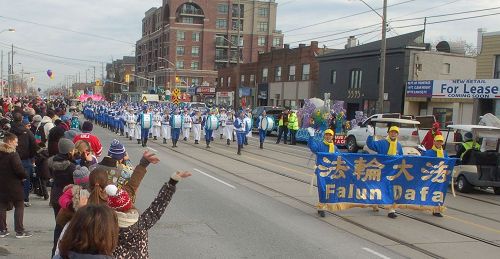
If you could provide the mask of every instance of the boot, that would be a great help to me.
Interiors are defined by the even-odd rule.
[[[125,135],[127,139],[129,136],[128,132],[124,133],[127,135]]]
[[[259,148],[262,149],[263,149],[263,142],[260,142],[260,144]]]
[[[242,145],[239,145],[238,143],[238,147],[237,154],[240,155],[241,155],[241,151]]]
[[[143,143],[144,147],[147,147],[147,142],[148,140],[147,137],[144,141],[144,145]]]
[[[220,134],[220,139],[223,139],[223,134]]]
[[[206,141],[206,148],[210,148],[210,142],[208,141]]]
[[[187,141],[187,137],[183,137],[185,138],[182,140]]]
[[[137,144],[141,144],[141,140],[139,139],[137,139]]]
[[[227,145],[230,145],[230,141],[231,140],[227,139]]]
[[[166,144],[167,142],[165,138],[163,138],[163,144]]]
[[[171,147],[175,147],[174,148],[178,146],[176,146],[177,140],[174,140],[173,138],[172,142],[173,146]]]
[[[141,142],[141,146],[144,147],[145,147],[145,140],[142,140]]]
[[[199,144],[199,141],[197,140],[195,140],[195,144]]]
[[[157,140],[157,136],[154,136],[154,140]]]
[[[132,140],[132,136],[129,136],[129,140]]]

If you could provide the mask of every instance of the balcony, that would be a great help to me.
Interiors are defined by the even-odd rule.
[[[179,13],[179,15],[184,16],[191,16],[200,17],[204,17],[203,11],[199,9],[187,8],[182,8]]]

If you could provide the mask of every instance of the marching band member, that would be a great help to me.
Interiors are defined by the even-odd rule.
[[[442,158],[448,158],[448,154],[446,150],[445,151],[443,147],[444,141],[444,137],[441,135],[436,135],[434,138],[434,142],[432,148],[425,151],[423,155],[424,156]],[[439,209],[437,209],[433,211],[433,216],[439,217],[443,217]]]
[[[137,110],[134,109],[130,114],[128,119],[129,135],[129,139],[131,140],[135,137],[136,127],[136,123],[137,119],[136,114],[137,114]]]
[[[334,144],[334,134],[333,130],[329,129],[325,130],[324,133],[323,141],[318,141],[314,139],[314,137],[315,133],[313,128],[309,127],[307,130],[309,134],[308,146],[313,153],[316,154],[320,152],[335,153],[339,153],[338,149]],[[319,213],[320,217],[325,217],[325,211],[323,210],[318,210],[318,215]]]
[[[220,122],[219,128],[218,130],[220,135],[220,139],[223,139],[224,131],[224,130],[226,126],[226,122],[228,118],[228,116],[225,108],[221,108],[220,110],[219,119],[219,124]]]
[[[252,135],[252,116],[250,111],[247,107],[247,112],[244,112],[244,116],[245,116],[243,120],[244,120],[246,132],[244,140],[244,145],[248,145],[248,137],[251,137]]]
[[[246,127],[246,123],[244,121],[245,115],[244,111],[241,111],[239,114],[238,118],[235,120],[234,124],[234,128],[236,132],[236,135],[238,143],[237,155],[241,155],[241,150],[243,147],[245,136],[247,133]]]
[[[171,131],[173,146],[171,147],[177,147],[177,145],[176,145],[179,139],[180,135],[181,128],[183,119],[180,113],[179,109],[176,109],[173,116],[172,115],[170,119]]]
[[[162,130],[163,144],[167,144],[167,140],[171,139],[171,134],[170,119],[170,115],[168,110],[166,108],[162,117]]]
[[[138,121],[140,124],[141,139],[141,143],[143,147],[146,147],[148,138],[149,138],[149,130],[151,129],[153,122],[153,116],[147,106],[143,106],[143,111],[144,112],[139,115]]]
[[[199,110],[195,110],[195,113],[193,117],[192,118],[193,125],[193,129],[195,144],[199,144],[199,142],[201,139],[201,128],[202,120],[201,113]]]
[[[263,149],[263,145],[267,132],[267,130],[262,128],[263,126],[262,124],[264,120],[265,120],[267,124],[267,115],[265,110],[263,110],[261,114],[258,118],[258,122],[259,140],[260,144],[259,148],[262,149]]]
[[[183,123],[182,127],[183,135],[184,136],[183,140],[186,141],[190,138],[190,130],[192,126],[192,120],[188,113],[188,109],[184,110],[183,119]]]
[[[160,112],[156,109],[155,109],[153,117],[153,127],[152,132],[154,140],[158,140],[156,139],[161,136],[162,117],[161,116]]]
[[[374,132],[373,126],[369,125],[368,127],[369,135],[367,139],[366,144],[370,149],[378,153],[378,154],[382,154],[392,156],[399,156],[403,155],[403,151],[402,146],[398,141],[399,129],[397,126],[391,126],[389,129],[387,138],[381,140],[375,141],[373,140]],[[396,213],[395,208],[392,207],[389,211],[388,216],[389,218],[393,219],[397,217]],[[377,211],[379,207],[374,207],[374,210]]]
[[[227,142],[227,145],[231,145],[230,144],[233,138],[234,125],[235,119],[234,111],[230,110],[228,116],[226,120],[226,125],[224,128],[224,134],[226,138]]]
[[[211,136],[213,136],[213,131],[217,130],[219,124],[214,108],[207,117],[205,117],[204,125],[205,132],[206,148],[210,148],[210,146]]]
[[[142,133],[141,130],[142,127],[140,121],[141,123],[140,117],[140,113],[137,111],[135,115],[136,121],[135,129],[134,134],[135,132],[134,136],[137,141],[137,144],[141,144]]]

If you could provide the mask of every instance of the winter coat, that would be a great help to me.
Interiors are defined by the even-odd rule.
[[[381,155],[387,155],[390,146],[389,142],[385,139],[383,139],[376,141],[373,140],[373,136],[368,136],[366,143],[367,147]],[[397,145],[397,155],[403,155],[403,151],[402,146],[398,140]]]
[[[35,157],[36,172],[37,176],[47,181],[50,177],[50,171],[48,167],[48,162],[49,154],[47,149],[43,148],[38,151],[36,156]]]
[[[176,190],[175,184],[178,182],[170,178],[169,182],[164,184],[155,200],[151,204],[139,217],[138,221],[130,227],[120,229],[118,245],[113,254],[114,258],[125,258],[129,259],[138,258],[149,258],[148,247],[148,230],[154,226],[164,213],[172,197]]]
[[[62,154],[58,154],[48,159],[48,165],[51,176],[54,180],[53,185],[51,189],[50,200],[50,204],[54,207],[59,207],[58,201],[59,197],[63,194],[63,188],[69,184],[73,184],[73,173],[76,169],[76,165],[71,161],[69,160],[67,155]]]
[[[45,116],[42,118],[41,125],[43,125],[43,129],[45,136],[46,139],[48,139],[49,133],[50,130],[55,126],[51,118],[47,116]]]
[[[16,149],[20,156],[21,160],[33,159],[36,154],[36,141],[34,136],[30,130],[25,127],[22,123],[14,123],[11,128],[10,132],[16,135],[18,139],[18,145]]]
[[[422,155],[422,156],[433,157],[437,157],[437,152],[432,149],[432,146],[431,149],[426,150]],[[443,151],[444,155],[444,158],[448,158],[448,154],[446,150]]]
[[[49,131],[47,147],[48,147],[49,156],[51,156],[55,155],[59,153],[58,148],[58,143],[61,138],[64,137],[64,133],[65,131],[62,127],[58,126],[57,126],[55,127],[54,127]]]
[[[0,143],[0,202],[9,202],[20,201],[24,200],[23,184],[22,180],[28,177],[22,165],[19,155],[14,148],[11,147],[4,143]]]
[[[426,134],[421,144],[428,150],[431,149],[434,144],[434,137],[437,135],[442,135],[441,131],[440,130],[436,130],[435,133],[431,128]]]
[[[111,259],[114,257],[110,256],[102,255],[84,254],[74,252],[70,251],[68,254],[68,258],[71,259]],[[53,255],[55,256],[51,259],[63,259],[63,257],[59,255]]]

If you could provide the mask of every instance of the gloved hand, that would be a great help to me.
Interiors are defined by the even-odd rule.
[[[367,129],[369,136],[374,136],[375,132],[374,128],[370,125],[369,126],[368,124]]]
[[[312,127],[308,127],[307,130],[310,136],[313,137],[315,135],[315,131]]]

